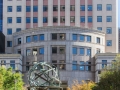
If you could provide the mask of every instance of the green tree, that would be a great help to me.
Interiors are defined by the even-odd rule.
[[[23,88],[23,84],[24,84],[22,80],[22,74],[18,73],[14,73],[12,69],[12,68],[5,69],[7,68],[4,67],[0,67],[0,90],[22,90]]]
[[[108,66],[102,70],[99,83],[97,83],[95,87],[94,86],[93,90],[120,90],[120,55],[116,55],[118,56],[114,59],[117,61],[113,62],[110,66]]]

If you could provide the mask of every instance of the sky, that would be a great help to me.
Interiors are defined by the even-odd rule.
[[[120,0],[118,0],[118,25],[120,28]]]

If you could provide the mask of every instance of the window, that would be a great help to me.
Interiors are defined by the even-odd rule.
[[[98,36],[96,39],[96,42],[100,44],[100,38]]]
[[[53,11],[58,11],[58,6],[56,5],[53,6]]]
[[[21,38],[18,38],[18,44],[21,44]]]
[[[44,41],[44,34],[40,34],[40,41]]]
[[[16,23],[21,23],[21,17],[17,17],[16,19]]]
[[[77,40],[77,34],[73,34],[72,36],[72,40]]]
[[[53,33],[55,34],[52,34],[52,40],[57,40],[57,33]]]
[[[12,12],[12,6],[7,6],[7,12]]]
[[[81,5],[80,8],[81,11],[85,11],[85,5]]]
[[[60,22],[63,23],[65,22],[65,17],[63,16],[61,17],[60,18]]]
[[[107,60],[102,60],[102,68],[105,68],[107,65]]]
[[[107,12],[108,11],[112,11],[112,4],[107,4],[106,7]]]
[[[98,47],[96,50],[96,53],[100,53],[100,49]]]
[[[0,62],[1,66],[5,66],[6,65],[6,61],[5,60],[1,60],[1,64]]]
[[[92,21],[92,16],[88,16],[88,22],[91,23]]]
[[[81,71],[85,70],[85,65],[84,67],[85,62],[84,61],[80,61],[80,69]]]
[[[87,51],[87,55],[91,56],[91,49],[88,48]]]
[[[112,22],[112,16],[107,16],[106,18],[106,22]]]
[[[85,16],[81,16],[80,18],[80,22],[83,23],[85,23]]]
[[[45,55],[44,54],[44,48],[40,48],[39,50],[39,54]]]
[[[102,27],[97,27],[97,31],[98,30],[102,31]]]
[[[60,47],[59,49],[59,53],[62,54],[66,53],[65,52],[65,47]]]
[[[70,5],[70,11],[75,11],[75,5]]]
[[[86,65],[87,63],[86,67],[85,65],[86,71],[91,71],[91,62],[88,62],[87,60]]]
[[[61,5],[60,7],[60,11],[65,11],[65,5]]]
[[[38,41],[38,36],[36,35],[33,36],[33,41]]]
[[[12,41],[7,41],[7,47],[12,47]]]
[[[26,12],[31,12],[31,6],[26,6]]]
[[[31,49],[27,49],[26,52],[26,56],[32,55],[31,54]]]
[[[80,35],[80,41],[85,41],[85,35]]]
[[[45,6],[44,4],[43,8],[43,12],[49,11],[48,10],[48,6]]]
[[[84,48],[80,48],[80,55],[84,55]]]
[[[33,23],[38,23],[38,17],[33,17]]]
[[[52,63],[56,69],[57,66],[57,60],[52,60]]]
[[[33,6],[33,12],[38,12],[38,6]]]
[[[97,11],[102,11],[102,4],[97,4]]]
[[[107,40],[107,46],[112,46],[112,40]]]
[[[102,16],[97,16],[97,22],[102,22]]]
[[[12,69],[15,69],[15,60],[10,60],[10,67],[12,67]]]
[[[43,23],[47,23],[48,21],[47,17],[43,17]]]
[[[112,34],[112,28],[111,27],[107,27],[106,32],[108,34]]]
[[[26,39],[27,44],[28,43],[31,42],[31,36],[27,36]]]
[[[77,49],[78,48],[74,47],[72,49],[73,54],[77,54]]]
[[[37,52],[37,48],[33,48],[32,53],[33,55],[37,55],[38,51]]]
[[[53,17],[53,23],[57,23],[58,22],[58,18],[57,17]]]
[[[29,71],[30,67],[28,66],[26,66],[26,71]]]
[[[21,28],[16,28],[16,32],[20,32],[21,30]]]
[[[61,60],[59,61],[60,65],[59,63],[59,69],[61,70],[65,70],[65,60]]]
[[[12,28],[8,28],[7,31],[7,35],[12,35]]]
[[[72,70],[77,70],[77,61],[73,61],[72,64]]]
[[[87,36],[87,42],[91,42],[91,36]]]
[[[64,33],[60,33],[59,36],[60,41],[61,40],[65,40],[65,34]]]
[[[70,22],[73,23],[75,22],[75,17],[73,16],[70,17]]]
[[[21,49],[16,50],[18,51],[18,54],[21,54]]]
[[[17,12],[21,12],[22,11],[21,6],[17,6]]]
[[[57,47],[52,47],[52,54],[57,54]]]
[[[26,23],[30,23],[31,22],[30,17],[26,17]]]
[[[92,5],[88,5],[88,11],[92,11]]]
[[[7,23],[12,23],[12,17],[8,17],[7,19]]]

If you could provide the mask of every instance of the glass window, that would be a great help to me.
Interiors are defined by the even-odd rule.
[[[72,64],[72,70],[77,70],[77,61],[73,61]]]
[[[42,54],[43,56],[44,52],[44,48],[40,48],[39,50],[39,54]]]
[[[33,6],[33,12],[38,12],[38,6]]]
[[[98,30],[102,31],[102,27],[97,27],[97,31]]]
[[[80,41],[85,41],[85,35],[80,35]]]
[[[60,22],[63,23],[65,22],[65,17],[63,16],[61,17],[60,18]]]
[[[65,11],[65,5],[61,5],[60,7],[60,11]]]
[[[90,57],[91,53],[91,49],[87,49],[87,55],[89,55]]]
[[[12,47],[12,41],[7,41],[7,47]]]
[[[40,41],[44,41],[44,34],[40,34]]]
[[[53,11],[58,11],[58,6],[56,5],[53,6]]]
[[[100,38],[98,36],[96,39],[97,44],[98,43],[100,43]]]
[[[16,28],[16,32],[20,32],[21,30],[21,28]]]
[[[10,60],[10,67],[12,67],[12,69],[15,69],[15,60]]]
[[[75,5],[70,5],[70,11],[75,11]]]
[[[80,55],[84,55],[84,48],[80,48]]]
[[[12,35],[12,28],[8,28],[7,31],[7,35]]]
[[[112,40],[107,40],[107,46],[112,46]]]
[[[72,36],[72,40],[77,40],[77,34],[73,34]]]
[[[77,54],[77,49],[78,48],[74,47],[72,49],[73,54]]]
[[[80,18],[80,22],[83,23],[85,23],[85,16],[81,16]]]
[[[65,38],[66,34],[62,33],[60,33],[59,36],[59,40],[65,40]]]
[[[61,60],[59,61],[60,65],[59,63],[59,69],[61,70],[65,70],[65,60]]]
[[[91,36],[87,36],[87,42],[91,42]]]
[[[112,28],[111,27],[107,27],[106,32],[108,34],[112,34]]]
[[[59,54],[64,54],[65,52],[65,47],[59,47]]]
[[[73,23],[75,22],[75,17],[73,16],[70,17],[70,22]]]
[[[112,16],[107,16],[106,18],[106,22],[112,22]]]
[[[33,23],[38,23],[38,17],[33,17]]]
[[[57,33],[53,33],[55,34],[52,34],[52,40],[57,40]]]
[[[97,22],[102,22],[102,16],[97,16]]]
[[[81,71],[85,70],[85,65],[84,67],[85,62],[84,61],[80,61],[80,69]]]
[[[21,6],[17,6],[17,12],[21,12],[22,10]]]
[[[92,21],[92,16],[88,16],[88,22],[91,23]]]
[[[7,19],[7,23],[12,23],[12,17],[8,17]]]
[[[26,17],[26,23],[30,23],[31,19],[30,21],[30,17]]]
[[[81,5],[80,8],[81,11],[85,11],[85,5]]]
[[[31,54],[31,49],[27,49],[26,52],[26,56],[32,55]]]
[[[12,6],[7,6],[7,12],[12,12]]]
[[[43,8],[43,12],[48,11],[48,6],[45,6],[44,4]]]
[[[87,71],[91,71],[91,66],[85,66],[86,70]]]
[[[19,49],[17,50],[18,54],[21,54],[21,49]]]
[[[31,42],[31,36],[27,36],[26,39],[27,44],[28,43]]]
[[[88,5],[88,11],[92,11],[92,5]]]
[[[100,53],[100,49],[98,47],[96,50],[96,53]]]
[[[107,65],[107,60],[102,60],[102,68],[105,68]]]
[[[57,47],[52,47],[52,54],[57,54]]]
[[[106,7],[107,12],[108,11],[112,11],[112,4],[107,4]]]
[[[58,21],[58,17],[53,17],[53,23],[57,23]]]
[[[26,6],[26,12],[31,12],[31,6]]]
[[[102,4],[97,4],[97,11],[102,11]]]
[[[21,38],[18,38],[18,44],[21,44]]]
[[[48,21],[47,17],[43,17],[43,23],[47,23]]]
[[[21,17],[17,17],[16,19],[16,23],[21,23]]]
[[[36,35],[33,36],[33,41],[38,41],[38,36]]]

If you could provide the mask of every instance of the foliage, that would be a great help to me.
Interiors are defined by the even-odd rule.
[[[13,73],[12,68],[5,69],[7,68],[3,67],[0,67],[0,90],[22,90],[23,89],[23,85],[22,76],[20,73]]]
[[[93,90],[91,89],[94,87],[95,83],[91,81],[90,80],[87,84],[85,81],[82,81],[81,85],[78,81],[74,81],[73,86],[72,84],[71,89],[69,87],[68,90]]]

